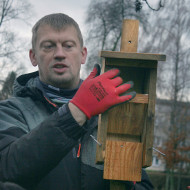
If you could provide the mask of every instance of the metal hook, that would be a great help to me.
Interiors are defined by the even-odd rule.
[[[98,141],[97,140],[93,135],[92,135],[89,136],[100,146],[103,145]]]
[[[166,154],[165,154],[153,147],[152,149],[157,152],[164,156],[166,156]]]

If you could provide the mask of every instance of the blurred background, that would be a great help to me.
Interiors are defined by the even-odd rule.
[[[72,0],[68,1],[64,0],[0,0],[0,100],[6,99],[12,95],[12,88],[15,78],[21,74],[36,71],[37,68],[32,67],[28,56],[28,52],[31,47],[31,30],[36,21],[47,14],[61,12],[67,14],[76,20],[81,28],[86,46],[88,50],[88,58],[86,63],[82,68],[81,74],[82,78],[86,78],[92,69],[95,63],[102,63],[98,55],[101,50],[119,51],[120,45],[122,23],[123,19],[138,19],[140,23],[138,49],[138,53],[152,53],[165,54],[167,58],[166,62],[160,62],[158,65],[156,111],[154,137],[154,147],[166,155],[165,157],[153,150],[153,159],[152,166],[146,169],[156,190],[185,190],[190,183],[190,81],[190,0],[88,0]]]

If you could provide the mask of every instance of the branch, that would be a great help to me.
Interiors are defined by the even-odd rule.
[[[156,9],[152,8],[148,2],[149,1],[145,0],[142,1],[146,1],[145,2],[150,9],[154,11],[159,11],[163,6],[164,8],[164,2],[162,5],[162,0],[159,1],[159,7]]]
[[[0,22],[0,27],[2,24],[5,20],[5,19],[9,13],[10,11],[11,13],[11,9],[13,1],[14,0],[9,1],[11,0],[5,0],[4,2],[3,0],[2,10]]]
[[[0,84],[3,84],[5,80],[0,80]]]

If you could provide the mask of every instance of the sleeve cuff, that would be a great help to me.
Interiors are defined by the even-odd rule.
[[[79,125],[73,117],[68,106],[68,104],[65,104],[58,109],[58,114],[59,118],[58,120],[60,124],[60,128],[67,136],[72,138],[76,140],[83,136],[87,131],[86,128],[87,128],[86,126],[87,124],[86,123],[82,126]]]

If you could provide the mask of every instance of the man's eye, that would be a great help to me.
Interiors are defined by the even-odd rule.
[[[70,50],[74,45],[70,43],[67,43],[62,46],[68,50]]]
[[[44,43],[42,46],[43,49],[45,50],[49,50],[53,49],[55,45],[52,43]]]
[[[71,45],[66,45],[66,48],[71,48],[73,46]]]
[[[45,50],[46,49],[50,49],[54,47],[53,46],[52,43],[51,45],[44,45]]]

